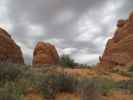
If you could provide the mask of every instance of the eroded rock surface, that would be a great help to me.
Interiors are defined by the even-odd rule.
[[[33,63],[32,61],[33,65],[37,65],[50,64],[57,64],[59,59],[59,57],[57,51],[55,47],[49,43],[45,43],[40,41],[41,42],[38,42],[35,48],[33,55]]]
[[[117,29],[112,39],[108,40],[105,50],[102,57],[100,57],[100,65],[108,67],[107,66],[113,67],[114,66],[120,65],[118,66],[127,66],[129,64],[133,64],[133,12],[132,12],[129,17],[128,20],[119,20],[117,25]]]
[[[1,63],[8,64],[24,64],[24,61],[22,53],[20,48],[14,41],[8,33],[8,31],[7,33],[4,29],[0,28],[0,63],[3,64]]]

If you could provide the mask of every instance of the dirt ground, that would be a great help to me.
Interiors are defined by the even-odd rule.
[[[55,100],[81,100],[79,95],[76,93],[59,93],[58,95],[57,93]]]

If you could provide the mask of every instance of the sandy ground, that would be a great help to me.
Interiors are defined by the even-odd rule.
[[[30,93],[26,95],[25,94],[24,100],[44,100],[43,96],[39,95],[41,94],[34,93]]]
[[[73,69],[65,68],[67,69],[63,69],[63,71],[64,73],[72,76],[87,77],[94,77],[99,76],[95,70],[91,69]],[[133,100],[133,94],[130,94],[127,92],[118,91],[114,91],[107,96],[103,96],[102,98],[104,98],[101,100]],[[55,100],[81,100],[80,97],[80,95],[76,93],[58,93],[55,98]],[[100,77],[111,79],[115,80],[116,81],[125,80],[129,80],[130,78],[126,76],[123,76],[119,74],[113,73],[109,73],[104,75],[100,75]],[[43,96],[37,93],[31,92],[32,93],[27,93],[29,94],[25,95],[24,100],[47,100],[43,98]],[[58,72],[62,72],[62,68],[61,70],[59,67]]]
[[[57,93],[55,100],[81,100],[79,95],[75,93],[59,93],[58,95]]]
[[[103,100],[133,100],[133,94],[129,94],[128,92],[117,91],[113,91],[109,96],[103,98]]]

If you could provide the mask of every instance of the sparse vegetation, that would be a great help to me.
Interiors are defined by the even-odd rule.
[[[120,81],[116,82],[112,80],[103,79],[99,77],[93,78],[78,77],[70,75],[67,74],[62,72],[60,73],[54,73],[50,71],[53,70],[55,71],[57,69],[52,69],[52,67],[49,68],[51,69],[45,68],[41,69],[35,69],[30,66],[22,65],[0,65],[1,68],[0,73],[0,100],[23,100],[23,98],[26,92],[30,88],[36,89],[37,90],[47,98],[49,99],[53,99],[56,95],[58,93],[66,92],[71,93],[79,93],[81,97],[81,100],[88,100],[88,98],[92,100],[97,100],[98,97],[99,99],[101,95],[107,96],[110,91],[119,89],[124,90],[131,91],[129,92],[133,93],[133,82],[132,80],[126,81]]]
[[[126,81],[120,81],[116,83],[116,88],[127,90],[131,92],[132,94],[133,92],[133,80],[128,80]]]
[[[6,82],[3,86],[3,88],[1,85],[0,90],[0,100],[22,100],[23,96],[23,92],[21,90],[16,84],[17,83],[11,82]]]
[[[133,66],[128,66],[130,67],[125,66],[128,68],[125,69],[121,68],[117,68],[117,67],[111,70],[113,71],[110,72],[115,73],[120,74],[120,75],[128,77],[133,77]]]
[[[81,100],[89,100],[87,99],[93,100],[97,100],[98,97],[97,97],[99,93],[98,84],[97,86],[96,80],[90,79],[82,79],[81,81],[80,79],[78,86],[78,90],[81,96]]]
[[[55,98],[53,97],[57,94],[55,93],[64,92],[73,92],[75,89],[76,82],[77,82],[75,78],[67,75],[61,74],[55,74],[57,75],[50,74],[52,75],[47,75],[43,80],[40,87],[41,87],[41,89],[43,93],[44,94],[49,98],[50,97]]]
[[[10,65],[6,64],[8,65],[2,64],[0,66],[0,81],[7,81],[5,80],[11,81],[15,81],[18,77],[19,79],[20,74],[21,76],[21,71],[19,67],[16,65]]]
[[[80,97],[87,98],[85,99],[82,100],[87,100],[88,97],[89,98],[92,100],[97,100],[97,98],[96,97],[100,95],[106,95],[115,88],[115,82],[111,80],[103,79],[99,79],[95,78],[97,79],[82,79],[82,81],[80,81],[80,88],[81,92],[80,90],[82,96]]]
[[[132,65],[130,66],[129,67],[128,72],[133,72],[133,65]]]

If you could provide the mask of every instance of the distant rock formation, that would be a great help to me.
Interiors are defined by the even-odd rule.
[[[0,64],[4,63],[5,64],[24,64],[24,60],[22,54],[22,53],[19,46],[17,45],[11,37],[4,29],[0,28]]]
[[[59,58],[56,48],[52,45],[48,43],[46,43],[39,41],[41,42],[38,42],[33,53],[33,59],[32,64],[35,65],[52,64],[57,64],[59,59]]]
[[[133,64],[133,12],[132,12],[129,17],[128,20],[119,20],[117,25],[117,29],[113,38],[109,40],[108,41],[104,52],[102,57],[100,57],[100,65],[107,67],[112,67],[110,68],[117,66],[117,65],[122,66],[127,66],[129,64]]]

